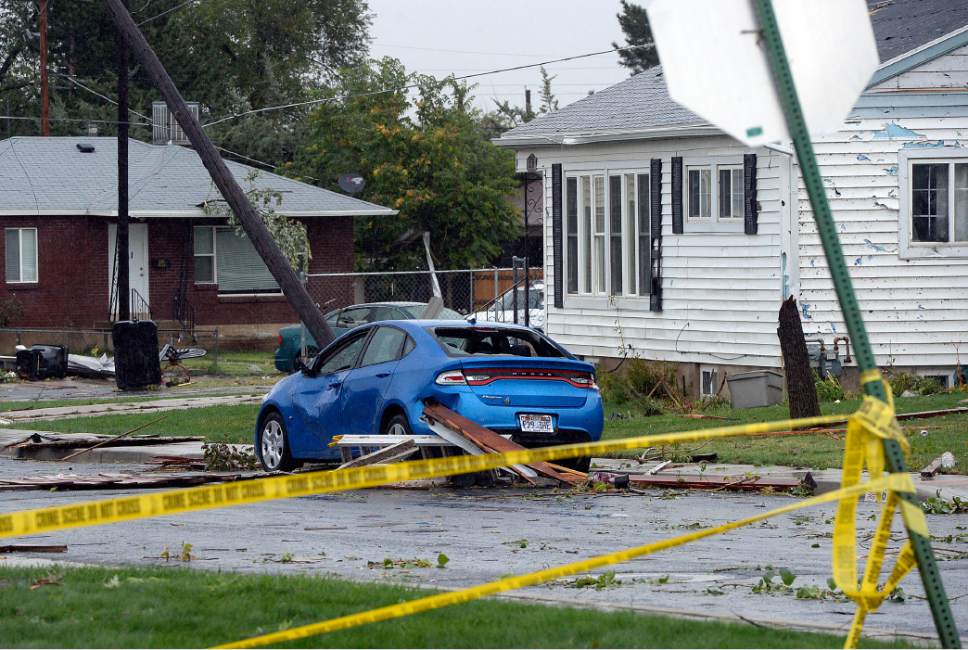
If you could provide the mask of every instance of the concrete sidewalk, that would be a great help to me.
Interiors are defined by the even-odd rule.
[[[40,408],[0,412],[0,421],[7,423],[22,423],[38,421],[45,421],[123,413],[148,413],[226,405],[234,405],[258,403],[262,398],[262,394],[239,395],[180,398],[169,398],[129,402],[120,402]]]

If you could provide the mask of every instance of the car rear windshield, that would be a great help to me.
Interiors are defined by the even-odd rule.
[[[560,358],[566,356],[563,352],[537,333],[523,329],[477,327],[473,328],[459,328],[437,327],[431,331],[438,342],[448,355],[457,357],[478,356],[493,356],[506,355],[532,357],[549,357]]]

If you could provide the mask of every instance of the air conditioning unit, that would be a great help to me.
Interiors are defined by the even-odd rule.
[[[169,110],[165,102],[156,100],[152,105],[152,144],[168,144],[189,145],[190,143],[183,130]],[[196,102],[186,102],[189,111],[196,120],[200,120],[200,104]]]

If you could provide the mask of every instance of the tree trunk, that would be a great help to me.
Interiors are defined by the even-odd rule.
[[[799,313],[795,297],[791,297],[783,302],[779,312],[779,326],[777,331],[783,355],[789,402],[790,418],[803,418],[821,415],[820,409]]]

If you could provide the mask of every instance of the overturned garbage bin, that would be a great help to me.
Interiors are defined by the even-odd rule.
[[[67,371],[68,350],[64,346],[56,345],[45,345],[39,344],[32,346],[28,349],[19,349],[16,353],[16,363],[17,373],[21,378],[33,381],[51,378],[65,378]]]
[[[758,370],[735,374],[726,377],[730,393],[731,407],[736,408],[749,408],[773,405],[783,402],[783,374],[772,370]]]
[[[159,355],[157,327],[153,321],[120,321],[115,323],[112,329],[112,337],[115,353],[115,364],[116,384],[120,390],[135,390],[162,383]]]

